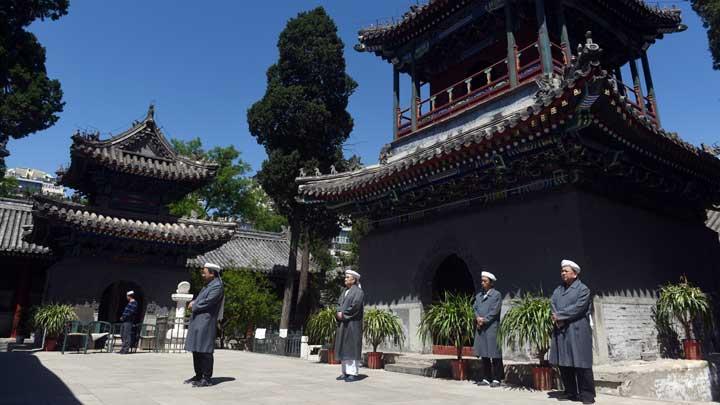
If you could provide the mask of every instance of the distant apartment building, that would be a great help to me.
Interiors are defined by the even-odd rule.
[[[41,170],[27,168],[9,168],[6,172],[6,177],[13,177],[18,180],[19,194],[42,194],[60,197],[64,197],[65,193],[65,187],[56,184],[57,178]]]
[[[347,226],[343,226],[340,231],[338,235],[332,239],[331,243],[330,252],[332,256],[337,258],[341,255],[345,255],[349,254],[350,234],[352,227]]]

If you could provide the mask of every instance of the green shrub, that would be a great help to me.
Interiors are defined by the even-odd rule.
[[[40,307],[34,315],[33,324],[38,328],[45,330],[46,336],[50,338],[56,338],[63,332],[65,323],[72,320],[76,320],[77,316],[72,306],[64,304],[51,304]]]
[[[551,302],[549,298],[528,293],[514,301],[513,305],[507,312],[501,321],[498,336],[498,344],[504,343],[514,350],[520,347],[529,346],[541,365],[550,346],[553,329]]]
[[[462,359],[462,350],[465,343],[470,341],[474,335],[475,327],[475,320],[471,297],[461,294],[455,294],[446,292],[444,298],[438,303],[430,305],[424,312],[420,322],[418,334],[425,345],[430,340],[439,341],[448,341],[452,345],[456,347],[458,359]]]
[[[373,352],[377,352],[377,347],[385,341],[390,341],[394,344],[400,346],[404,343],[405,337],[400,320],[397,316],[388,310],[378,309],[369,309],[364,313],[363,324],[363,333],[365,341],[373,347]]]

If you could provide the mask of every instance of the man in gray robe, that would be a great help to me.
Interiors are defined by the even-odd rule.
[[[474,344],[474,352],[476,356],[482,358],[484,373],[480,385],[500,386],[503,375],[503,367],[501,350],[498,344],[497,339],[502,302],[502,294],[494,288],[496,277],[490,272],[482,271],[481,276],[482,291],[475,296],[474,310],[476,325]]]
[[[339,297],[336,316],[338,322],[338,326],[335,341],[335,353],[336,359],[340,360],[342,373],[337,379],[349,382],[358,381],[358,364],[362,354],[363,319],[364,309],[364,293],[359,282],[360,274],[348,269],[345,273],[345,284],[346,288]]]
[[[212,385],[211,379],[213,371],[214,358],[213,357],[216,335],[217,322],[222,319],[224,299],[224,289],[220,274],[220,266],[210,263],[206,263],[201,270],[201,277],[206,284],[194,300],[189,303],[189,308],[192,312],[186,338],[185,350],[192,352],[195,375],[183,382],[190,383],[195,387],[206,387]]]
[[[591,311],[591,293],[588,287],[579,280],[578,276],[581,270],[579,265],[569,260],[562,260],[561,265],[561,274],[562,284],[555,289],[551,298],[552,312],[554,327],[549,356],[550,363],[559,367],[565,391],[560,400],[582,401],[583,404],[593,404],[595,396],[594,378],[592,370],[593,355],[592,350],[592,334],[590,317]]]

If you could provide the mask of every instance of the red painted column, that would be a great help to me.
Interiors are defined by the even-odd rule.
[[[30,294],[31,274],[30,270],[20,271],[18,283],[15,290],[14,303],[14,312],[12,324],[11,337],[16,337],[18,327],[20,323],[23,310],[29,303]]]

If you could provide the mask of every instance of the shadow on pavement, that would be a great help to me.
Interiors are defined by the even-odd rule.
[[[0,379],[0,404],[69,404],[82,404],[56,374],[44,367],[37,357],[30,353],[14,352],[8,353],[0,353],[0,367],[4,370],[3,375]]]
[[[235,381],[237,379],[233,377],[214,377],[216,378],[211,378],[211,381],[213,385],[217,385],[222,383],[227,382]]]
[[[511,384],[506,384],[508,385],[503,385],[503,386],[506,390],[513,391],[538,392],[537,391],[531,388],[523,386]]]

